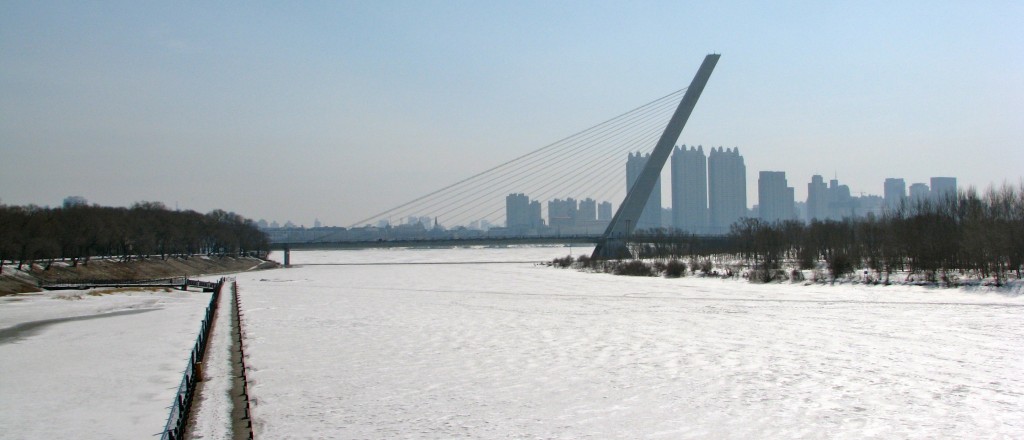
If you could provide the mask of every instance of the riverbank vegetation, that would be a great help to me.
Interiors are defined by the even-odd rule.
[[[11,262],[21,269],[24,265],[41,264],[47,269],[56,261],[67,261],[73,267],[84,264],[96,257],[124,261],[202,255],[209,256],[251,256],[262,258],[269,252],[269,238],[252,221],[234,213],[217,210],[204,214],[189,210],[181,211],[168,209],[160,202],[140,202],[128,207],[106,207],[66,201],[63,206],[55,208],[32,206],[0,206],[0,269],[5,262]]]
[[[906,203],[877,217],[805,222],[795,220],[771,223],[758,219],[745,218],[734,224],[728,236],[704,237],[658,230],[635,234],[630,241],[631,252],[648,268],[639,267],[635,262],[597,261],[582,256],[571,265],[612,273],[648,275],[684,276],[687,270],[678,270],[684,263],[694,275],[744,276],[755,282],[768,282],[788,279],[802,282],[804,278],[833,281],[857,273],[865,282],[890,283],[893,276],[901,276],[903,281],[957,285],[962,279],[973,278],[1001,285],[1011,278],[1020,279],[1024,264],[1024,187],[1004,187],[983,192],[968,190],[947,198]],[[567,267],[564,261],[555,261],[556,266]]]

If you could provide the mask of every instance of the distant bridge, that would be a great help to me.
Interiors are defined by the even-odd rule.
[[[372,240],[317,242],[271,243],[272,250],[362,249],[371,248],[415,248],[491,246],[495,247],[529,245],[595,245],[602,239],[600,234],[589,235],[514,237],[495,237],[445,238]]]
[[[430,239],[321,242],[277,243],[272,244],[272,249],[284,252],[283,262],[286,267],[291,266],[291,250],[365,249],[372,248],[421,248],[496,247],[523,246],[523,245],[550,246],[562,245],[570,248],[574,245],[589,246],[597,246],[605,240],[604,234],[590,235],[531,237],[489,237]],[[722,253],[735,246],[733,237],[726,235],[698,235],[681,233],[671,234],[664,231],[651,232],[643,231],[619,242],[627,249],[647,249],[646,253],[665,257],[673,252],[695,255],[708,255]],[[626,258],[632,255],[621,254],[616,257],[605,257],[600,259]]]
[[[604,238],[603,234],[587,234],[585,235],[501,237],[487,237],[414,239],[368,240],[356,241],[271,243],[271,249],[280,251],[293,250],[363,249],[372,248],[425,248],[482,247],[501,247],[531,245],[544,246],[567,245],[597,246]],[[730,235],[698,235],[681,233],[675,234],[663,232],[651,233],[645,231],[633,234],[623,243],[629,246],[648,245],[684,245],[707,249],[724,246],[730,242]]]

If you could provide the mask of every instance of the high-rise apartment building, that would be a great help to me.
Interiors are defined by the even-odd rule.
[[[746,171],[743,159],[739,152],[738,148],[724,150],[719,147],[710,149],[707,161],[708,167],[708,191],[709,213],[708,232],[714,234],[723,234],[728,233],[731,225],[739,219],[747,216],[746,183],[745,175]]]
[[[613,215],[612,204],[606,201],[602,202],[598,205],[598,213],[597,220],[602,221],[611,221]]]
[[[845,218],[851,218],[864,214],[859,212],[859,198],[852,197],[849,186],[840,184],[837,179],[830,180],[827,186],[820,175],[814,175],[808,186],[808,193],[806,206],[807,212],[804,218],[809,222],[813,220],[841,220]]]
[[[924,183],[913,183],[909,188],[909,202],[914,205],[922,202],[930,197],[930,191],[928,185]]]
[[[634,229],[638,230],[658,228],[662,227],[661,220],[661,179],[659,177],[641,214]],[[630,153],[627,162],[627,191],[633,187],[634,182],[638,179],[651,155],[638,153]]]
[[[807,186],[806,213],[805,221],[809,222],[816,219],[821,220],[828,218],[829,208],[828,186],[824,183],[822,175],[814,175]]]
[[[835,220],[854,217],[857,206],[856,200],[852,196],[850,189],[847,185],[841,185],[837,179],[832,179],[829,184],[828,193],[829,208],[828,211],[828,218]]]
[[[671,159],[672,226],[684,232],[704,234],[707,229],[708,214],[707,201],[707,160],[702,146],[688,148],[684,145],[674,149]]]
[[[530,224],[532,228],[540,228],[545,225],[542,216],[542,206],[540,201],[534,200],[530,202]]]
[[[578,205],[576,200],[572,198],[568,198],[564,200],[556,199],[548,201],[548,225],[553,228],[568,228],[575,227],[578,213]]]
[[[529,206],[530,202],[529,197],[521,193],[513,193],[506,196],[506,227],[510,228],[516,228],[520,227],[524,228],[529,227]]]
[[[577,221],[595,221],[597,218],[597,202],[591,198],[587,198],[579,202],[577,214]]]
[[[935,200],[944,199],[948,197],[955,197],[957,193],[957,181],[955,177],[933,177],[930,179],[931,185],[930,195]]]
[[[898,208],[906,199],[906,184],[904,179],[900,178],[886,178],[884,182],[884,204],[885,208],[890,210]]]
[[[521,193],[509,194],[506,198],[506,227],[512,230],[518,230],[521,232],[531,229],[535,229],[542,226],[541,211],[541,204],[537,201],[530,201],[529,197]]]
[[[758,189],[759,218],[769,222],[773,222],[793,219],[795,215],[794,191],[792,187],[788,187],[784,171],[761,171],[759,174]]]

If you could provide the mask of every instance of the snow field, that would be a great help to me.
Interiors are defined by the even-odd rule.
[[[4,297],[0,298],[0,439],[71,439],[152,438],[162,431],[210,298],[209,293],[162,291],[124,291],[95,295],[98,291],[60,291]]]
[[[266,438],[588,438],[911,437],[1016,437],[1024,434],[1024,301],[1021,297],[907,286],[807,286],[787,284],[754,285],[741,281],[689,277],[680,279],[618,277],[523,264],[309,266],[240,275],[255,430]],[[548,260],[567,254],[566,248],[471,249],[292,252],[293,263],[327,262],[336,263]]]

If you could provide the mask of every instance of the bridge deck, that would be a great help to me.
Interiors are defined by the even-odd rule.
[[[585,236],[537,237],[517,237],[457,238],[402,240],[378,240],[356,241],[321,242],[272,243],[271,247],[275,250],[293,249],[353,249],[376,248],[429,247],[497,246],[580,244],[595,245],[600,238],[596,235],[589,235]]]

